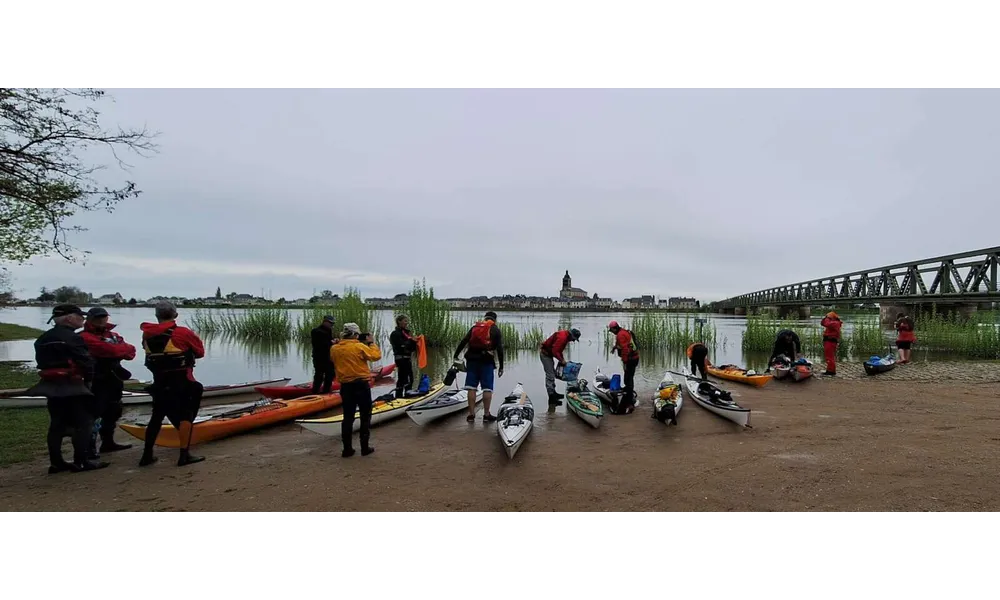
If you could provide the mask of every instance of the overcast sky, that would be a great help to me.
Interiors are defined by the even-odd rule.
[[[134,161],[131,175],[145,194],[110,213],[86,214],[73,222],[90,229],[70,241],[93,252],[85,267],[45,258],[11,270],[23,297],[43,286],[76,285],[97,295],[119,291],[127,297],[212,295],[216,289],[292,298],[353,284],[367,296],[407,292],[414,278],[426,278],[442,296],[518,293],[555,296],[567,268],[575,286],[617,299],[642,294],[719,299],[776,285],[907,260],[997,245],[1000,124],[998,91],[702,90],[111,90],[116,102],[104,105],[108,125],[142,126],[161,131],[159,155]],[[110,166],[101,176],[118,183],[125,175]]]

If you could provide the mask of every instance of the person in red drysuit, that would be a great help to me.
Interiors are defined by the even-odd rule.
[[[91,389],[97,400],[97,415],[100,419],[101,455],[131,448],[132,444],[117,444],[114,439],[114,432],[123,410],[122,399],[125,381],[131,378],[132,374],[120,365],[122,360],[130,361],[136,357],[136,348],[126,342],[121,335],[113,331],[116,326],[109,322],[109,313],[103,307],[94,307],[88,311],[83,331],[81,335],[96,363],[94,379]],[[90,441],[90,459],[95,459],[98,455],[96,446],[97,436],[95,432]]]
[[[912,349],[912,345],[916,340],[915,331],[915,326],[912,318],[901,312],[896,315],[895,328],[898,333],[896,343],[899,354],[899,364],[906,364],[910,362]]]
[[[579,340],[581,333],[578,329],[573,329],[557,331],[546,339],[540,347],[540,357],[545,374],[545,382],[548,395],[549,404],[557,406],[562,404],[561,399],[565,396],[557,393],[555,387],[556,371],[553,361],[558,361],[558,366],[563,367],[567,364],[563,353],[569,342]]]
[[[826,371],[822,375],[829,376],[836,376],[836,357],[838,345],[841,337],[841,329],[843,324],[838,315],[834,312],[829,312],[820,323],[824,327],[823,336],[823,342],[824,354],[827,365]]]

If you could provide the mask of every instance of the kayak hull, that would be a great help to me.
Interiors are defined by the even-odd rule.
[[[685,383],[685,388],[694,402],[707,410],[736,424],[742,427],[749,427],[751,410],[740,406],[736,402],[728,403],[721,403],[712,401],[709,397],[703,394],[699,390],[699,386],[701,382],[695,379],[688,377]],[[686,369],[682,372],[686,375],[691,375]]]
[[[281,378],[246,383],[205,386],[202,398],[218,398],[253,393],[256,387],[266,385],[270,386],[287,384],[291,378]],[[19,408],[46,407],[46,397],[37,396],[15,396],[6,398],[0,398],[0,408]],[[137,392],[123,391],[122,401],[123,405],[140,405],[152,403],[152,396],[146,392]]]
[[[587,388],[585,380],[581,380],[582,384],[579,389],[568,388],[566,394],[567,408],[590,426],[594,428],[599,428],[604,416],[602,402],[595,393]]]
[[[897,363],[895,359],[891,357],[887,357],[887,359],[882,359],[890,361],[888,364],[880,364],[872,363],[870,360],[863,363],[864,369],[867,375],[872,376],[884,373],[891,371],[895,368]]]
[[[652,411],[651,418],[659,420],[663,423],[677,425],[676,419],[683,405],[683,393],[680,385],[676,383],[670,372],[666,372],[652,397]],[[662,397],[660,391],[666,389],[671,392],[667,398]]]
[[[340,406],[342,401],[339,393],[325,395],[311,395],[288,401],[270,401],[265,404],[257,403],[246,407],[247,411],[241,414],[223,414],[196,421],[193,427],[191,444],[195,445],[216,440],[325,411]],[[179,432],[171,425],[164,423],[154,445],[162,447],[180,448]],[[118,428],[141,440],[146,440],[146,424],[121,423]],[[239,409],[231,412],[238,413]]]
[[[275,385],[260,385],[253,388],[256,392],[267,398],[276,399],[291,399],[309,395],[312,395],[313,382],[304,382],[299,384],[274,386]],[[377,369],[372,369],[371,374],[371,381],[370,385],[374,386],[376,382],[385,379],[390,378],[396,366],[394,363]],[[340,382],[334,381],[330,391],[337,392],[340,388]]]
[[[432,400],[447,391],[446,387],[439,383],[431,387],[426,394],[398,399],[394,398],[377,399],[374,401],[371,421],[371,426],[375,426],[402,416],[409,407],[416,406]],[[304,428],[318,434],[329,436],[340,436],[344,416],[343,414],[320,419],[302,419],[295,421]],[[360,415],[356,411],[352,431],[357,432],[360,428]]]
[[[522,384],[518,383],[510,395],[506,397],[498,410],[497,419],[497,432],[502,445],[509,459],[513,459],[519,449],[527,438],[533,426],[534,409],[530,399],[523,389]]]
[[[414,422],[421,426],[431,422],[468,409],[468,398],[466,390],[450,390],[433,399],[416,406],[408,407],[405,412]],[[476,404],[481,403],[484,394],[480,390],[476,397]]]
[[[707,369],[707,373],[712,376],[725,380],[750,385],[757,388],[762,387],[768,383],[773,376],[760,374],[750,376],[743,374],[739,371],[727,370],[709,366]]]

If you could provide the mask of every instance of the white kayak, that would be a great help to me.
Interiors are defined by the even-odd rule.
[[[510,395],[506,397],[498,410],[496,423],[499,437],[509,458],[512,459],[527,437],[533,426],[534,412],[533,405],[524,390],[522,384],[518,383]]]
[[[203,398],[209,398],[224,397],[254,393],[254,388],[258,386],[276,386],[285,385],[290,382],[291,378],[280,378],[244,383],[204,386]],[[0,399],[0,408],[20,408],[45,407],[47,400],[42,396],[13,396]],[[122,401],[123,405],[139,405],[152,403],[152,396],[146,392],[139,392],[123,391]],[[151,382],[140,382],[147,384]]]
[[[372,426],[394,419],[403,415],[408,408],[428,402],[446,392],[448,388],[442,383],[435,384],[424,394],[412,392],[407,396],[397,399],[393,391],[374,400],[371,421]],[[323,435],[332,436],[341,435],[341,430],[344,414],[324,418],[295,420],[295,422],[306,429]],[[356,411],[352,431],[357,432],[360,428],[360,413]]]
[[[594,379],[594,383],[591,389],[598,398],[608,406],[612,414],[629,414],[634,410],[635,406],[634,402],[623,408],[619,406],[625,394],[623,387],[613,391],[610,387],[611,379],[598,368],[595,372]]]
[[[405,412],[417,425],[423,425],[438,419],[461,411],[468,408],[468,391],[463,389],[452,389],[422,404],[408,407]],[[482,391],[478,391],[476,398],[476,404],[480,403],[484,397]]]
[[[744,427],[750,427],[750,409],[739,406],[732,398],[731,393],[721,389],[713,384],[694,378],[686,368],[683,372],[686,377],[686,387],[693,400],[705,409]]]
[[[651,418],[658,419],[661,423],[677,425],[677,417],[683,405],[683,395],[681,386],[676,383],[670,372],[666,372],[663,377],[652,397],[652,411]]]

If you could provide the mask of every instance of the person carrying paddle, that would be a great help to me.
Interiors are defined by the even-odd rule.
[[[696,376],[699,371],[701,374],[701,378],[707,380],[708,376],[707,372],[708,358],[709,351],[706,345],[701,342],[697,342],[690,345],[687,349],[686,353],[691,362],[691,373]]]
[[[779,356],[784,355],[791,361],[797,360],[801,355],[801,344],[799,336],[793,331],[789,329],[785,329],[778,332],[773,348],[772,353],[768,361],[768,366],[764,373],[771,371],[771,366]]]
[[[608,326],[609,331],[615,336],[614,351],[620,356],[623,366],[624,392],[623,403],[635,403],[634,377],[639,361],[640,355],[632,332],[623,328],[615,321],[611,321]]]
[[[343,409],[342,432],[343,448],[342,457],[346,458],[355,455],[352,442],[354,421],[356,413],[360,416],[360,432],[361,452],[364,457],[376,451],[370,444],[370,429],[373,407],[370,383],[370,367],[368,363],[380,360],[382,356],[379,348],[374,342],[370,333],[361,333],[359,326],[354,323],[345,323],[340,342],[331,347],[330,358],[335,367],[337,380],[340,384]]]
[[[912,344],[917,340],[914,332],[915,328],[913,319],[900,311],[897,316],[894,326],[897,332],[897,338],[896,343],[899,354],[899,364],[906,364],[910,362],[912,348]]]
[[[205,357],[204,343],[191,329],[177,325],[177,309],[170,301],[161,301],[154,306],[157,323],[143,323],[139,326],[143,333],[142,344],[145,354],[145,366],[153,375],[153,384],[147,388],[153,399],[152,413],[146,428],[143,454],[139,463],[140,467],[151,465],[158,460],[153,454],[154,445],[162,426],[162,422],[165,416],[178,432],[180,447],[177,467],[204,461],[204,457],[192,455],[189,451],[194,423],[202,400],[203,386],[193,375],[196,360]]]
[[[556,392],[555,384],[556,374],[554,361],[558,361],[558,366],[564,367],[566,363],[563,353],[569,342],[579,340],[581,333],[578,329],[572,328],[568,330],[559,330],[547,338],[542,344],[540,350],[540,359],[543,365],[545,376],[545,383],[548,394],[549,405],[557,406],[562,404],[561,400],[565,396]]]
[[[101,420],[99,433],[101,441],[100,454],[104,454],[131,448],[132,444],[117,444],[114,439],[114,433],[123,411],[122,398],[125,381],[131,378],[132,374],[121,366],[121,360],[133,360],[136,355],[136,349],[133,345],[126,343],[122,336],[113,331],[116,326],[109,322],[109,314],[105,308],[95,307],[88,311],[83,331],[81,335],[96,363],[92,391],[96,399],[96,414]],[[97,437],[96,433],[91,436],[90,447],[90,455],[93,459],[98,454],[96,445]]]
[[[47,443],[50,460],[49,474],[87,471],[108,467],[106,462],[91,462],[88,458],[88,448],[95,417],[95,399],[90,389],[94,374],[94,361],[83,339],[74,331],[84,325],[84,313],[77,305],[61,304],[54,307],[49,321],[55,321],[54,326],[39,337],[34,344],[35,358],[39,372],[40,382],[26,391],[26,395],[39,395],[45,397],[50,420],[47,437]],[[66,462],[61,451],[62,440],[69,430],[73,443],[73,463]]]
[[[490,411],[494,385],[494,369],[497,368],[497,376],[502,377],[504,372],[504,356],[501,331],[496,324],[497,314],[490,310],[485,315],[483,320],[475,323],[460,343],[454,354],[454,359],[457,363],[461,352],[467,345],[469,349],[465,354],[466,368],[465,388],[468,392],[469,413],[466,420],[472,423],[475,419],[476,390],[481,387],[483,393],[484,423],[497,421]]]
[[[390,335],[389,340],[393,351],[397,374],[396,397],[401,398],[412,389],[414,376],[413,361],[413,355],[418,349],[417,339],[408,328],[409,321],[407,315],[401,314],[395,318],[396,327]]]
[[[334,367],[330,359],[330,349],[337,341],[332,333],[335,322],[334,316],[326,315],[319,326],[311,330],[312,358],[314,369],[314,376],[312,394],[330,394],[335,375]]]
[[[823,336],[823,341],[824,355],[828,369],[822,374],[826,376],[836,376],[836,356],[841,334],[842,322],[839,317],[835,312],[829,312],[821,322],[821,326],[824,327]]]

